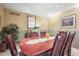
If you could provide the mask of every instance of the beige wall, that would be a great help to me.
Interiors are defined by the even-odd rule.
[[[4,22],[5,26],[11,23],[17,24],[19,26],[19,30],[27,30],[27,18],[28,14],[26,13],[24,13],[16,11],[8,10],[6,8],[4,12],[5,16],[4,14],[5,17]],[[43,30],[47,30],[48,28],[48,24],[47,20],[46,22],[47,18],[38,16],[36,16],[36,22],[40,24],[40,29]],[[11,15],[10,12],[13,12],[21,14],[19,15],[21,16]]]
[[[27,14],[15,11],[12,11],[5,9],[5,16],[4,14],[5,18],[5,22],[4,20],[5,26],[11,23],[16,24],[19,26],[19,30],[27,30]],[[20,16],[15,15],[11,15],[10,12],[13,12],[21,14],[20,15]]]
[[[65,30],[79,30],[79,8],[74,8],[63,12],[59,15],[52,17],[50,19],[48,23],[49,27],[48,25],[49,29],[55,29],[62,30],[60,29]],[[71,15],[74,14],[76,15],[76,28],[63,29],[61,27],[61,21],[60,17],[63,17]]]
[[[0,18],[1,16],[0,21],[0,31],[1,29],[4,25],[3,21],[4,19],[4,8],[0,6]]]
[[[43,31],[48,30],[48,18],[36,16],[38,17],[36,17],[37,23],[39,23],[40,27],[40,31],[41,30]]]

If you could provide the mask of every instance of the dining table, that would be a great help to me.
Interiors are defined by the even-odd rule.
[[[47,38],[46,37],[44,38],[40,38],[34,39],[28,38],[24,38],[20,40],[20,45],[19,43],[20,47],[20,48],[22,52],[23,53],[28,56],[34,56],[48,50],[52,48],[53,46],[54,41],[55,37],[51,37]]]

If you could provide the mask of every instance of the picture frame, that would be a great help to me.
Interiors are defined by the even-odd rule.
[[[73,15],[62,17],[61,18],[61,28],[75,28],[76,26],[76,15],[74,13]]]
[[[36,26],[36,17],[34,16],[28,16],[27,19],[27,28],[30,29],[34,29]]]

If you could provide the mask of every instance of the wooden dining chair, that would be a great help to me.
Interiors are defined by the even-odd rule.
[[[40,34],[40,38],[45,38],[46,36],[46,32],[41,32]]]
[[[10,34],[6,36],[6,41],[10,50],[12,56],[16,56],[20,55],[21,56],[26,56],[21,52],[18,53],[14,40],[11,34]]]
[[[64,45],[63,52],[62,53],[63,57],[64,55],[71,56],[71,48],[73,40],[75,36],[76,32],[72,33],[70,32]]]
[[[52,47],[50,55],[53,56],[51,55],[56,56],[60,56],[61,54],[62,48],[64,43],[67,36],[67,32],[62,32],[64,33],[59,32],[58,35],[55,40],[53,48]]]
[[[30,36],[32,39],[37,39],[38,37],[38,33],[36,32],[32,32],[31,31]]]
[[[53,43],[52,48],[44,52],[43,52],[44,55],[43,56],[49,55],[48,56],[60,56],[62,50],[62,48],[66,38],[67,37],[67,32],[63,32],[63,34],[57,33],[57,35],[56,35],[54,43]],[[41,53],[41,55],[43,54]],[[45,54],[47,54],[45,55]]]

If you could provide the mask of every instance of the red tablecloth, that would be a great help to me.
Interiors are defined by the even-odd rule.
[[[33,55],[31,56],[38,54],[47,50],[51,48],[52,48],[54,40],[52,39],[50,40],[49,38],[47,41],[35,43],[36,44],[25,44],[29,41],[32,41],[28,39],[22,39],[20,42],[20,48],[23,53],[29,56]],[[36,40],[37,40],[37,39],[36,38]],[[38,40],[39,40],[39,39],[38,38]]]

